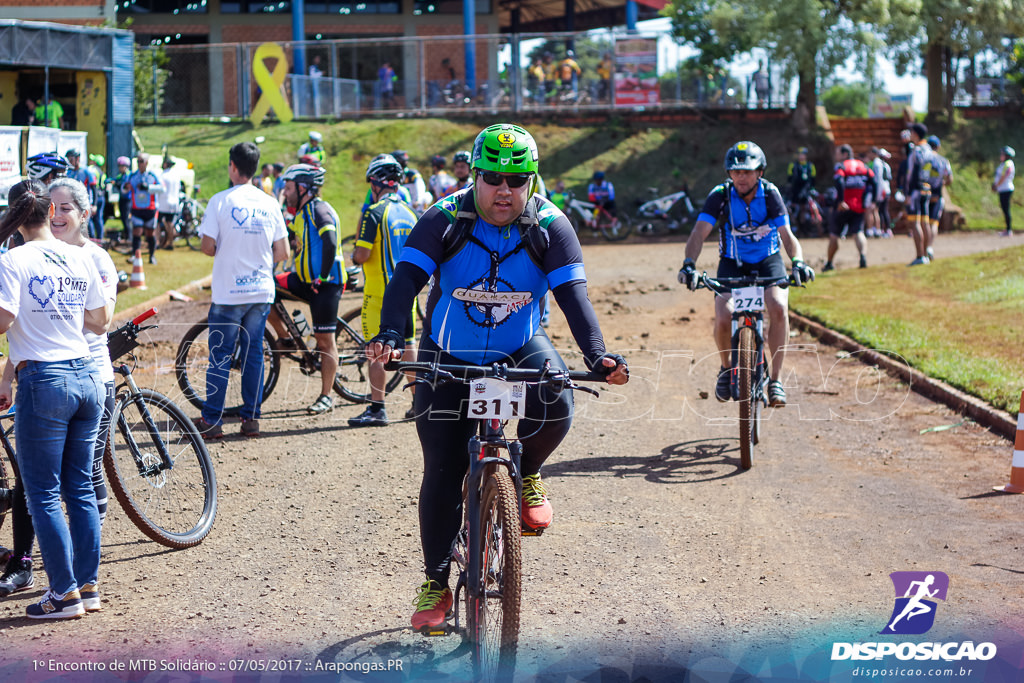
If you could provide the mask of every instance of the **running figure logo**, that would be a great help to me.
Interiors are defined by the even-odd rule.
[[[893,582],[896,596],[894,609],[887,625],[880,633],[885,634],[894,634],[913,635],[926,633],[933,626],[937,605],[936,600],[946,600],[949,583],[948,575],[938,571],[905,571],[891,573],[890,577]]]

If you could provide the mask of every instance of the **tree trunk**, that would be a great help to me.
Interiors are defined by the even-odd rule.
[[[945,111],[945,102],[943,82],[944,73],[943,62],[943,47],[939,43],[931,42],[927,48],[925,58],[925,66],[928,85],[928,104],[927,111],[928,115],[942,115]]]
[[[798,90],[795,108],[793,114],[793,123],[796,134],[805,135],[809,133],[813,121],[814,123],[817,103],[816,94],[816,81],[814,69],[809,72],[801,71],[798,76]]]

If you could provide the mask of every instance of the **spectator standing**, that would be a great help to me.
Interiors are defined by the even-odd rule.
[[[316,131],[310,131],[308,141],[300,146],[297,153],[298,159],[302,162],[303,157],[309,156],[316,160],[316,164],[323,165],[325,158],[325,151],[322,145],[323,135]]]
[[[1009,237],[1013,235],[1011,213],[1011,201],[1014,190],[1014,183],[1015,169],[1013,160],[1015,156],[1015,149],[1009,146],[1004,146],[1000,153],[1000,162],[997,168],[992,188],[994,192],[998,193],[1000,204],[1004,217],[1006,229],[1001,235]]]
[[[229,151],[229,177],[233,187],[216,194],[210,199],[199,230],[203,253],[214,257],[211,304],[209,314],[209,338],[221,342],[210,346],[210,360],[207,375],[208,392],[201,417],[196,420],[197,427],[206,439],[223,437],[222,419],[224,399],[236,344],[240,344],[242,361],[241,387],[243,400],[241,433],[249,438],[259,436],[259,419],[263,393],[263,336],[271,304],[275,298],[274,264],[288,259],[285,227],[279,205],[270,196],[250,184],[259,167],[260,148],[249,141],[235,144]]]
[[[544,73],[545,97],[547,101],[553,103],[555,99],[556,89],[558,82],[558,74],[559,64],[554,61],[554,55],[549,51],[543,54],[542,61],[542,66]]]
[[[758,70],[754,73],[752,77],[754,88],[756,94],[758,107],[765,108],[769,106],[770,96],[770,75],[762,59],[758,64]]]
[[[871,209],[873,215],[871,228],[868,232],[868,236],[885,237],[893,237],[889,212],[889,202],[891,195],[892,172],[887,160],[892,156],[883,148],[872,148],[869,154],[870,167],[874,175],[877,194]]]
[[[789,164],[787,180],[787,199],[792,203],[802,207],[814,189],[816,178],[816,168],[813,163],[808,160],[809,151],[807,147],[800,147],[797,152],[797,159]]]
[[[157,204],[158,218],[161,235],[160,248],[169,250],[173,250],[173,242],[176,236],[175,219],[180,208],[181,176],[175,166],[176,161],[171,155],[165,155],[162,162],[160,177],[161,190],[157,196]]]
[[[32,98],[26,97],[21,100],[12,108],[11,121],[11,126],[28,126],[35,125],[36,119],[36,103]]]
[[[62,129],[64,128],[64,111],[62,105],[51,97],[53,95],[48,95],[37,104],[35,112],[36,125],[42,125],[48,127]]]
[[[107,200],[107,186],[108,180],[104,170],[105,164],[105,157],[100,154],[89,154],[87,159],[91,162],[87,168],[96,181],[95,200],[95,210],[89,218],[90,222],[89,232],[92,237],[102,241],[104,237],[105,217],[105,207]]]
[[[600,90],[598,94],[599,100],[603,102],[609,100],[612,86],[612,79],[614,72],[614,62],[612,54],[606,51],[597,69],[597,73],[600,79]]]
[[[384,62],[378,70],[378,86],[381,102],[383,108],[391,108],[393,105],[394,91],[394,83],[397,79],[395,72],[389,62]]]
[[[308,75],[312,78],[323,78],[324,72],[321,67],[321,55],[314,55],[308,69]]]
[[[9,193],[10,208],[0,221],[0,241],[5,241],[18,229],[25,238],[25,244],[0,256],[0,332],[7,332],[9,362],[16,368],[18,384],[15,424],[19,469],[50,585],[39,602],[26,607],[28,618],[64,619],[101,609],[97,585],[100,557],[100,527],[92,475],[93,451],[101,420],[103,389],[84,331],[104,335],[110,322],[99,274],[89,256],[81,249],[55,239],[50,229],[51,197],[39,181],[29,180],[16,184]],[[0,385],[0,406],[5,409],[12,404],[13,392],[9,381]],[[54,296],[58,280],[66,296]]]
[[[836,212],[829,226],[829,242],[827,250],[827,260],[822,271],[834,270],[833,260],[838,249],[840,237],[846,237],[849,231],[854,233],[854,240],[860,256],[859,267],[866,268],[866,240],[863,232],[865,212],[870,208],[875,192],[874,173],[859,159],[855,159],[851,146],[843,144],[839,149],[840,161],[834,172],[834,181],[837,192]]]

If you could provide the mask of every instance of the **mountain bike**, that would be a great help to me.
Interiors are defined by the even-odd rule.
[[[263,402],[272,394],[279,378],[283,358],[298,363],[300,372],[307,376],[318,376],[320,371],[320,356],[304,315],[297,309],[289,316],[284,301],[271,305],[288,330],[288,337],[277,340],[268,322],[262,341],[264,357]],[[356,308],[337,318],[335,338],[339,361],[333,385],[334,391],[345,400],[355,403],[367,403],[370,399],[370,392],[367,361],[364,349],[366,343],[359,328],[361,309]],[[210,345],[208,320],[204,318],[189,329],[182,339],[176,353],[175,372],[178,385],[189,403],[201,410],[207,394],[206,382]],[[241,337],[233,350],[224,406],[224,415],[237,415],[242,409],[241,374],[243,363]],[[384,391],[389,394],[402,382],[401,372],[388,376]],[[290,295],[283,295],[292,300],[298,300]]]
[[[108,346],[115,373],[124,379],[116,389],[116,398],[104,460],[104,466],[111,489],[128,517],[146,536],[165,546],[178,549],[196,546],[211,532],[217,509],[217,490],[214,469],[204,441],[194,424],[170,398],[154,390],[138,387],[127,363],[117,364],[117,360],[139,346],[138,334],[155,326],[139,327],[144,321],[156,314],[156,309],[151,309],[108,334]]]
[[[813,191],[802,201],[798,202],[790,201],[788,207],[790,218],[794,233],[801,237],[818,237],[822,235],[825,223],[822,211],[817,200],[818,195],[817,191]]]
[[[626,239],[631,233],[633,228],[632,221],[628,214],[622,213],[615,217],[603,206],[599,206],[594,203],[578,199],[570,192],[567,199],[565,213],[577,234],[585,227],[589,228],[595,233],[600,232],[607,241],[618,241]]]
[[[752,465],[753,447],[760,442],[762,409],[768,406],[767,391],[769,372],[765,350],[763,312],[765,308],[765,288],[773,284],[784,288],[793,284],[792,279],[764,278],[758,277],[756,271],[753,275],[744,277],[713,279],[705,272],[701,275],[697,288],[706,288],[720,294],[731,294],[733,305],[731,332],[730,390],[732,399],[739,403],[740,460],[742,469],[749,469]]]
[[[206,207],[196,198],[200,188],[197,184],[193,190],[194,196],[190,196],[182,189],[179,195],[179,209],[175,215],[173,224],[175,231],[174,241],[183,240],[188,247],[193,250],[201,250],[201,237],[199,233],[199,229]]]
[[[697,213],[686,189],[659,197],[659,188],[649,186],[648,191],[652,198],[638,205],[633,221],[637,227],[637,233],[649,236],[676,233],[696,218]]]
[[[539,535],[542,531],[523,528],[521,518],[522,478],[521,466],[522,446],[518,440],[505,438],[504,425],[525,413],[526,384],[565,390],[581,390],[598,396],[598,391],[574,383],[581,381],[607,381],[604,375],[586,372],[567,372],[551,367],[549,360],[539,369],[511,368],[504,364],[486,366],[467,366],[420,362],[389,362],[386,369],[417,372],[415,383],[436,384],[459,382],[470,385],[470,397],[466,404],[466,417],[478,421],[478,431],[468,442],[469,466],[464,485],[464,524],[457,538],[452,561],[460,568],[453,603],[454,627],[447,624],[424,635],[445,635],[450,631],[463,632],[458,607],[460,596],[464,598],[465,630],[471,645],[471,658],[477,680],[510,679],[515,666],[518,646],[522,584],[521,535]]]

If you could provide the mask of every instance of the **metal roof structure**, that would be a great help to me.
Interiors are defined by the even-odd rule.
[[[541,32],[594,29],[625,24],[626,12],[624,0],[498,0],[498,9],[500,13],[500,23],[503,32]],[[668,0],[636,0],[639,20],[656,18],[662,8],[668,4]],[[518,10],[518,28],[513,27],[515,10]],[[571,25],[567,14],[572,9]]]
[[[0,64],[15,65],[27,67],[46,67],[82,70],[94,70],[111,71],[114,67],[114,41],[116,37],[132,37],[132,33],[126,30],[76,26],[42,22],[0,19]]]

